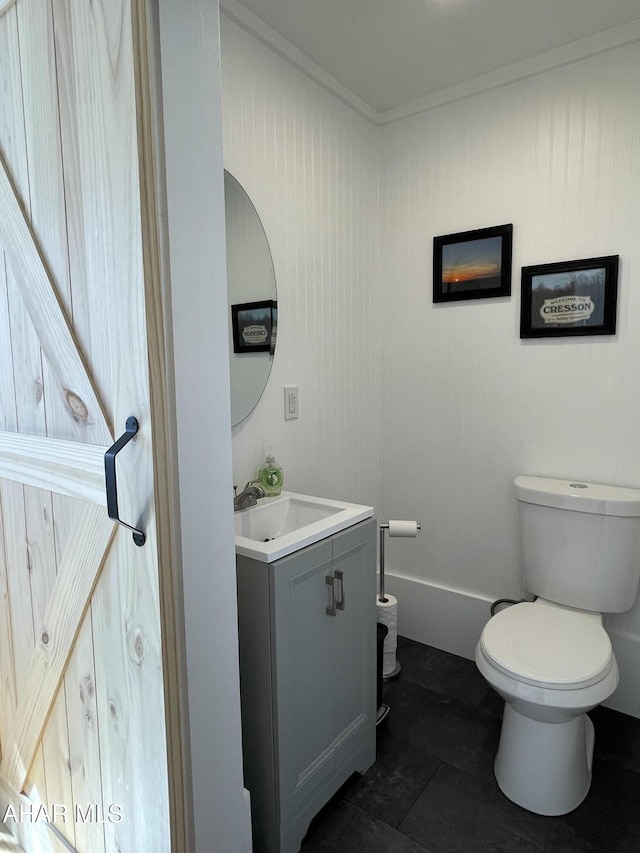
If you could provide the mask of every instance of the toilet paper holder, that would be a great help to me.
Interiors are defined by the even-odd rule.
[[[385,531],[388,531],[390,537],[415,537],[421,528],[421,524],[415,521],[396,521],[390,520],[389,523],[380,523],[379,570],[379,597],[380,601],[385,602],[389,599],[385,598],[384,586],[385,554]]]

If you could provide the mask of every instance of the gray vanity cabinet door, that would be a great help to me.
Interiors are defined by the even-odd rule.
[[[376,691],[375,650],[376,601],[375,574],[376,568],[375,523],[372,521],[337,534],[333,539],[333,573],[343,572],[344,610],[338,610],[333,626],[333,675],[337,692],[334,710],[334,739],[336,751],[336,761],[339,765],[353,755],[355,741],[372,746],[367,752],[371,760],[364,758],[365,764],[357,769],[365,771],[375,758],[374,743],[375,739]]]
[[[334,763],[333,745],[334,735],[333,704],[336,687],[332,656],[333,618],[326,613],[331,594],[326,579],[331,574],[332,558],[332,540],[325,540],[270,566],[273,614],[272,627],[274,633],[276,745],[278,786],[280,793],[280,824],[286,825],[332,774]]]

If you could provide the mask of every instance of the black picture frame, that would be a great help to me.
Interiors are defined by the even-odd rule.
[[[521,311],[520,338],[556,337],[615,334],[619,255],[598,257],[523,267],[521,279]]]
[[[249,353],[272,352],[277,328],[277,302],[273,300],[258,301],[231,305],[232,326],[234,353]]]
[[[434,237],[433,250],[433,303],[511,296],[513,224],[504,224],[496,226]]]

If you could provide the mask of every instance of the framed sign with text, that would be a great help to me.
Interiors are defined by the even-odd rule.
[[[265,352],[272,352],[277,325],[277,304],[273,299],[254,302],[231,305],[233,341],[235,353]]]
[[[615,335],[618,267],[619,255],[614,255],[580,260],[522,267],[521,292],[522,296],[520,338],[553,337],[576,335]]]

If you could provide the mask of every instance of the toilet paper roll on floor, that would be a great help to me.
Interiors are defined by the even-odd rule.
[[[390,537],[417,537],[418,528],[418,523],[414,520],[390,520],[389,522],[388,533]]]
[[[378,595],[376,599],[377,609],[377,621],[387,626],[388,633],[384,641],[383,650],[383,677],[388,677],[393,673],[396,667],[397,631],[397,617],[398,603],[396,598],[391,595],[385,595],[386,600],[382,600]]]

